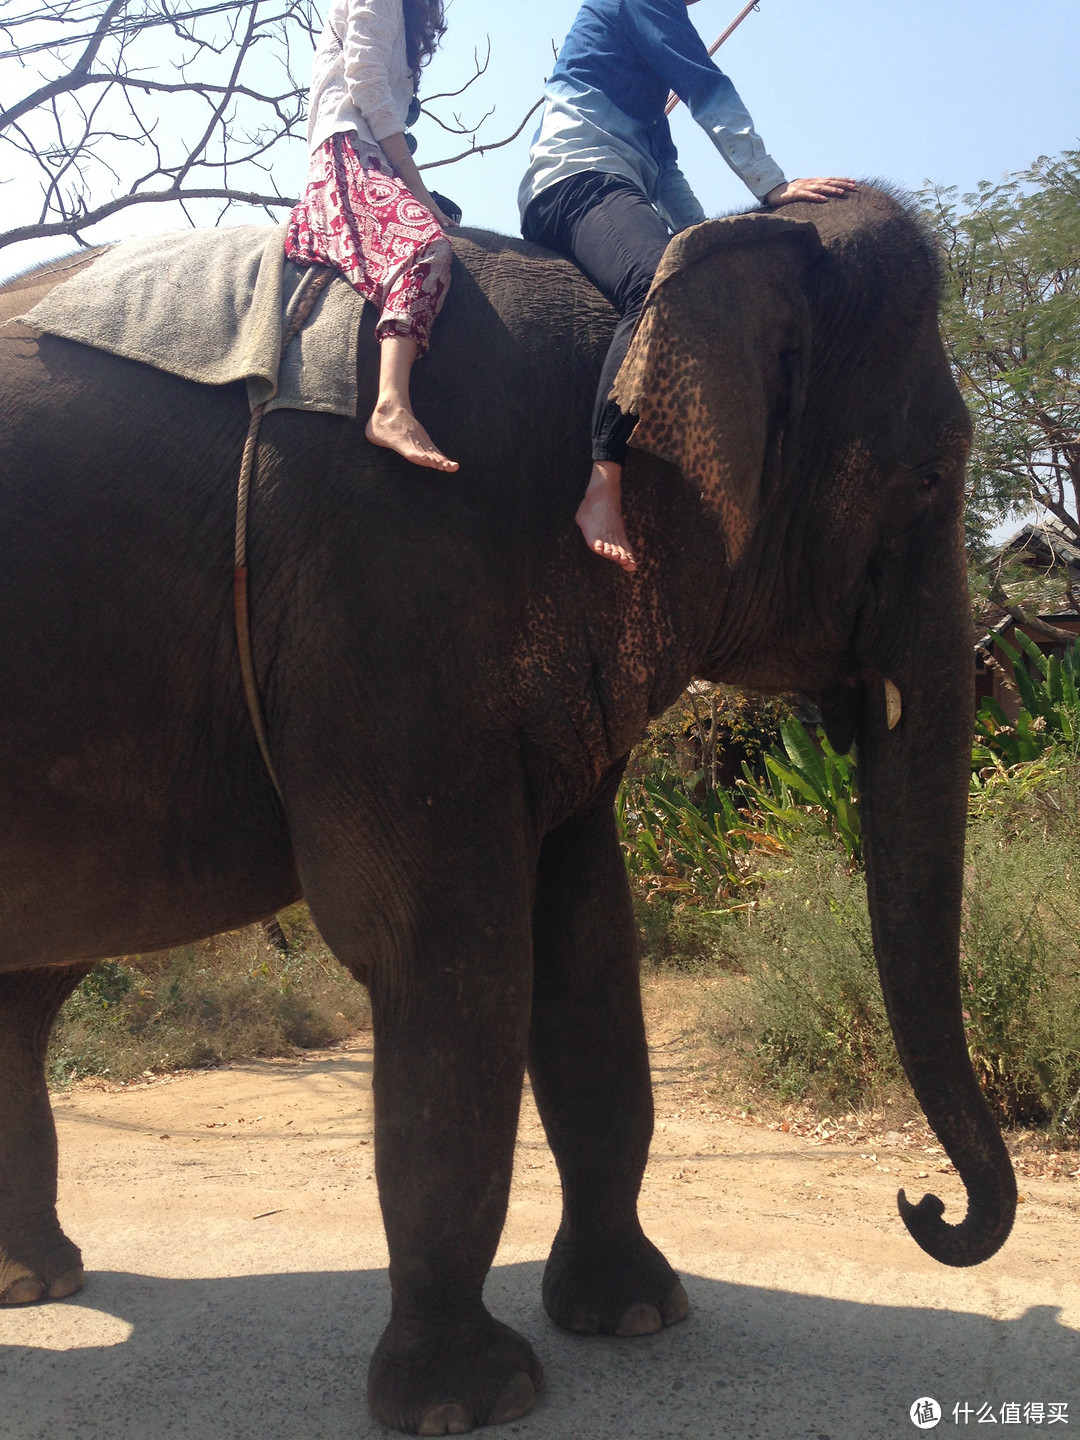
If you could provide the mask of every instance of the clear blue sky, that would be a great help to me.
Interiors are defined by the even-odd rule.
[[[1038,155],[1080,146],[1080,0],[805,0],[763,0],[716,57],[743,97],[767,146],[789,176],[829,173],[885,177],[912,189],[928,179],[966,189],[1030,164]],[[512,130],[551,67],[551,40],[560,43],[578,7],[575,0],[455,0],[447,9],[451,29],[425,80],[427,89],[440,90],[464,72],[474,44],[491,35],[493,57],[483,94],[499,108],[487,131],[499,136]],[[515,190],[527,159],[528,133],[506,150],[450,168],[427,177],[464,205],[467,222],[507,231],[516,230]],[[671,120],[684,170],[708,212],[717,213],[752,201],[682,106]],[[743,0],[698,0],[689,13],[707,43],[712,41],[742,7]],[[438,153],[444,137],[425,137],[419,161]],[[458,102],[469,112],[471,93]]]
[[[741,92],[769,149],[789,176],[830,173],[886,178],[915,189],[928,179],[965,190],[1030,164],[1037,156],[1080,146],[1080,0],[776,0],[763,0],[716,58]],[[579,0],[450,0],[448,37],[424,77],[426,93],[453,88],[469,74],[473,47],[492,43],[491,70],[473,90],[454,103],[467,119],[497,107],[483,134],[498,139],[516,127],[553,64],[552,42],[561,43]],[[535,121],[511,147],[426,176],[463,206],[466,223],[517,233],[516,193]],[[685,172],[709,214],[742,207],[751,199],[681,106],[671,121]],[[93,235],[99,242],[137,230],[176,228],[186,223],[174,207],[152,206],[117,217]],[[742,0],[700,0],[689,12],[706,41],[712,41],[741,8]],[[73,247],[68,240],[0,252],[0,275]],[[280,158],[276,174],[284,193],[297,193],[304,182],[305,156],[300,145]],[[419,162],[455,152],[454,141],[428,124],[421,127]]]

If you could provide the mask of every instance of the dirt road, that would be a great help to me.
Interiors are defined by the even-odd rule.
[[[956,1215],[961,1189],[920,1135],[800,1136],[726,1118],[694,1077],[686,1044],[668,1027],[652,1045],[659,1126],[641,1203],[645,1227],[683,1275],[693,1308],[689,1321],[658,1336],[629,1341],[563,1336],[540,1309],[540,1276],[559,1211],[558,1179],[530,1098],[525,1100],[509,1219],[487,1294],[493,1311],[531,1337],[547,1368],[548,1388],[530,1417],[490,1433],[536,1440],[650,1440],[761,1437],[778,1440],[861,1440],[917,1434],[908,1410],[918,1397],[933,1396],[942,1407],[941,1434],[990,1423],[1037,1426],[1053,1435],[1050,1406],[1066,1404],[1069,1425],[1080,1428],[1080,1177],[1020,1181],[1026,1199],[1005,1251],[975,1271],[948,1271],[921,1253],[903,1230],[893,1199],[899,1182],[917,1196],[932,1187]],[[388,1312],[386,1257],[372,1171],[370,1049],[362,1039],[337,1052],[158,1080],[116,1091],[79,1087],[55,1099],[62,1157],[61,1217],[83,1248],[90,1279],[84,1294],[64,1303],[0,1312],[0,1437],[18,1440],[358,1440],[385,1434],[369,1418],[363,1398],[367,1360]]]

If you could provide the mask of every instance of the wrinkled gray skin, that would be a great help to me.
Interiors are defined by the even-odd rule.
[[[372,1362],[368,1396],[380,1421],[419,1434],[451,1433],[525,1413],[543,1376],[528,1342],[490,1317],[480,1296],[504,1220],[522,1078],[527,1065],[563,1182],[564,1214],[543,1285],[548,1314],[574,1331],[640,1334],[682,1318],[687,1302],[673,1270],[640,1231],[635,1205],[653,1123],[632,918],[611,804],[629,748],[693,675],[817,695],[838,745],[857,737],[874,939],[897,1048],[923,1108],[969,1190],[968,1217],[951,1227],[933,1196],[901,1210],[917,1242],[948,1265],[976,1264],[1005,1241],[1016,1201],[1012,1169],[970,1069],[961,1021],[957,947],[973,681],[960,519],[968,423],[937,336],[933,253],[909,215],[891,198],[867,188],[851,199],[703,227],[644,321],[632,356],[648,452],[633,450],[624,481],[629,537],[644,563],[632,578],[586,552],[572,519],[588,469],[588,410],[613,315],[564,261],[525,244],[465,231],[433,354],[416,370],[416,409],[462,471],[444,479],[365,443],[360,421],[277,412],[264,423],[250,546],[255,657],[285,810],[267,779],[242,698],[230,606],[234,488],[248,411],[239,387],[213,391],[17,326],[0,334],[0,936],[0,1293],[10,1304],[69,1293],[82,1283],[81,1257],[55,1219],[56,1147],[41,1063],[56,1008],[95,958],[174,945],[261,918],[303,893],[332,950],[371,990],[374,1021],[377,1178],[391,1252],[392,1318]],[[46,272],[0,294],[7,315],[24,309],[57,279]],[[374,391],[377,361],[368,318],[360,361],[362,406]],[[887,729],[884,678],[902,694],[902,719]]]

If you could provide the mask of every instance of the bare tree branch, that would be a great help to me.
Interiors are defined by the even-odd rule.
[[[221,100],[214,110],[201,138],[191,150],[176,176],[175,186],[179,187],[205,150],[213,134],[233,97],[234,88],[237,82],[241,68],[252,46],[258,14],[259,0],[255,0],[250,9],[246,33],[238,48],[230,77]]]
[[[479,129],[495,112],[495,107],[491,107],[476,124],[469,124],[462,122],[460,115],[455,112],[453,123],[444,120],[430,111],[425,110],[424,114],[445,132],[455,135],[475,135]]]
[[[470,148],[454,156],[420,165],[418,170],[426,170],[457,163],[474,155],[480,155],[503,147],[513,142],[520,135],[531,118],[544,102],[541,98],[532,106],[514,132],[502,140],[490,143],[480,144],[473,143]]]
[[[435,102],[443,99],[456,98],[463,94],[483,76],[489,68],[491,56],[490,36],[487,41],[486,51],[484,61],[480,62],[478,50],[474,50],[474,73],[462,86],[455,90],[444,92],[438,92],[424,98],[424,109],[428,114],[428,107]]]
[[[183,203],[197,200],[218,199],[255,206],[266,207],[291,208],[297,203],[295,198],[266,195],[222,188],[171,190],[126,195],[86,213],[80,219],[78,226],[80,231],[134,205],[149,203]],[[61,221],[51,224],[38,224],[17,228],[0,236],[0,244],[12,244],[24,240],[73,234],[71,222]]]
[[[0,32],[9,32],[20,26],[29,24],[38,25],[46,22],[81,23],[80,7],[65,0],[60,0],[54,5],[45,5],[36,11],[32,7],[21,15],[5,16],[0,20]],[[22,46],[12,46],[10,57],[21,61],[35,54],[54,51],[60,46],[79,44],[92,39],[97,30],[95,24],[95,30],[85,33],[64,36]],[[176,28],[177,22],[174,14],[164,7],[159,11],[150,11],[136,20],[125,20],[121,25],[111,27],[114,34],[132,35],[138,32],[165,25]],[[236,8],[236,0],[218,0],[213,4],[185,10],[185,18],[189,20],[230,12]],[[92,11],[100,8],[98,0],[89,0],[85,8]]]
[[[0,112],[0,129],[5,128],[39,106],[47,103],[66,91],[73,90],[87,83],[89,69],[109,31],[114,19],[126,6],[128,0],[112,0],[102,17],[82,56],[69,73],[47,84],[7,110]]]
[[[21,75],[33,79],[24,96],[0,112],[0,181],[16,199],[6,211],[38,209],[37,219],[0,231],[0,249],[28,240],[67,235],[81,243],[92,226],[138,204],[186,204],[203,199],[221,199],[224,211],[235,205],[282,208],[294,203],[276,184],[265,185],[272,155],[290,148],[301,158],[306,124],[306,86],[297,83],[293,71],[306,75],[319,20],[313,0],[108,0],[9,0],[0,14],[0,32],[21,42],[0,53],[0,94],[16,94]]]
[[[7,216],[23,215],[23,223],[0,230],[0,249],[28,241],[68,236],[82,246],[94,226],[138,205],[177,205],[189,223],[220,222],[234,206],[252,207],[271,217],[296,204],[272,178],[288,155],[294,177],[303,172],[309,61],[320,30],[319,0],[0,0],[0,36],[10,43],[0,51],[0,93],[10,101],[0,112],[0,179]],[[421,169],[441,167],[506,146],[519,136],[538,107],[534,105],[511,135],[489,143],[480,137],[495,111],[488,107],[475,122],[438,111],[439,103],[458,99],[490,71],[490,40],[483,56],[474,51],[473,72],[460,87],[426,97],[421,115],[437,132],[470,138],[469,147],[454,156],[428,161]],[[203,201],[221,202],[212,216],[185,208]]]

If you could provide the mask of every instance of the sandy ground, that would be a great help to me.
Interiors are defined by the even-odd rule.
[[[531,1099],[525,1098],[509,1217],[487,1294],[492,1310],[531,1338],[547,1368],[548,1386],[530,1417],[490,1433],[547,1440],[709,1440],[714,1437],[839,1440],[915,1435],[908,1409],[919,1396],[934,1396],[944,1411],[939,1434],[988,1423],[1034,1426],[1040,1404],[1046,1431],[1052,1406],[1066,1404],[1069,1424],[1080,1428],[1080,1182],[1060,1164],[1057,1179],[1020,1179],[1025,1198],[1012,1239],[996,1258],[973,1271],[948,1271],[917,1250],[895,1213],[898,1182],[916,1197],[932,1187],[956,1214],[962,1190],[922,1131],[803,1136],[737,1120],[716,1109],[671,1015],[652,1035],[658,1127],[641,1203],[644,1226],[684,1276],[692,1307],[690,1320],[658,1336],[628,1341],[567,1336],[555,1330],[540,1308],[540,1276],[559,1212],[558,1180]],[[80,1086],[55,1098],[61,1150],[61,1219],[83,1249],[90,1278],[84,1294],[65,1302],[0,1312],[0,1436],[14,1440],[358,1440],[387,1434],[372,1423],[363,1398],[367,1360],[388,1313],[387,1261],[372,1172],[370,1046],[363,1037],[334,1052],[149,1081],[117,1091]]]

